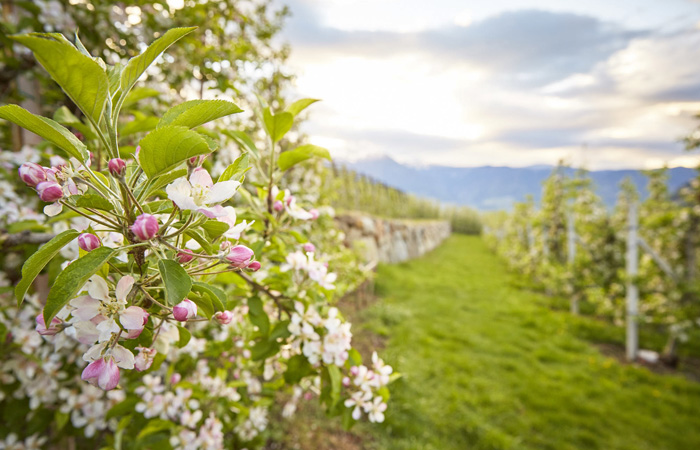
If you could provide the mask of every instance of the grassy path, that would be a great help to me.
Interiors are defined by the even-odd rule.
[[[606,325],[549,309],[543,296],[516,288],[515,275],[475,237],[453,236],[441,247],[423,258],[405,264],[380,267],[377,279],[378,294],[382,299],[363,313],[364,327],[387,337],[387,346],[382,355],[405,376],[393,385],[393,393],[385,425],[379,428],[361,428],[375,435],[377,447],[386,449],[700,449],[700,385],[676,376],[664,376],[651,373],[645,369],[623,365],[600,354],[594,345],[580,337]]]

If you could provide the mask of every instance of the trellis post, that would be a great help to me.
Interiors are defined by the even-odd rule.
[[[638,274],[638,222],[637,205],[634,201],[630,203],[628,215],[628,227],[626,261],[627,280],[626,295],[626,356],[628,360],[633,361],[637,358],[638,346],[638,287],[636,284],[636,278]]]
[[[576,254],[576,238],[574,218],[572,213],[567,214],[567,262],[571,277],[570,281],[573,286],[574,269],[574,265]],[[577,315],[579,314],[579,306],[577,292],[572,292],[570,309],[571,307],[571,313]]]

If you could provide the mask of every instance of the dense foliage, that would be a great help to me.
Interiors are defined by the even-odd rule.
[[[606,210],[585,172],[581,171],[573,178],[566,178],[559,166],[544,184],[542,203],[538,211],[532,201],[517,204],[512,213],[490,216],[489,240],[514,267],[531,276],[535,283],[550,293],[570,297],[573,311],[577,312],[579,300],[591,306],[597,314],[608,317],[620,326],[625,320],[625,285],[629,278],[625,271],[625,255],[630,203],[638,203],[638,196],[630,182],[623,183],[617,204],[612,211]],[[699,180],[695,179],[674,198],[668,190],[666,169],[645,172],[649,179],[648,196],[639,207],[639,235],[649,248],[641,252],[639,274],[634,280],[640,291],[640,321],[668,335],[664,356],[670,363],[675,361],[679,341],[686,340],[700,324],[700,308],[698,266],[699,243],[697,237],[700,209]]]

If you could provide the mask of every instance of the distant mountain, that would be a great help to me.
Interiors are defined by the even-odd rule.
[[[413,167],[401,164],[387,157],[376,159],[369,159],[352,162],[344,162],[340,164],[357,172],[371,177],[388,185],[419,196],[433,198],[446,203],[469,206],[484,211],[510,208],[514,202],[524,201],[528,194],[532,194],[537,202],[541,198],[542,182],[551,174],[552,166],[536,166],[520,168],[486,166],[470,168],[462,168],[439,166]],[[647,179],[639,170],[603,170],[589,172],[598,193],[608,207],[615,205],[621,181],[628,177],[634,182],[642,196],[646,196]],[[674,168],[669,170],[669,189],[673,193],[697,175],[697,170],[685,168]],[[576,169],[566,169],[569,174],[573,174]]]

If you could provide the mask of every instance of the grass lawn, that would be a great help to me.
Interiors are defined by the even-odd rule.
[[[622,364],[601,354],[591,341],[599,333],[607,338],[621,335],[610,326],[590,318],[575,317],[549,308],[550,300],[519,287],[518,274],[508,273],[504,263],[491,253],[480,238],[455,235],[439,248],[421,259],[399,265],[379,267],[376,286],[380,300],[361,314],[361,321],[354,326],[386,337],[386,347],[381,353],[404,377],[393,384],[386,423],[380,426],[358,426],[355,435],[370,434],[359,447],[394,449],[700,449],[700,384],[676,375],[657,375],[645,369]]]

